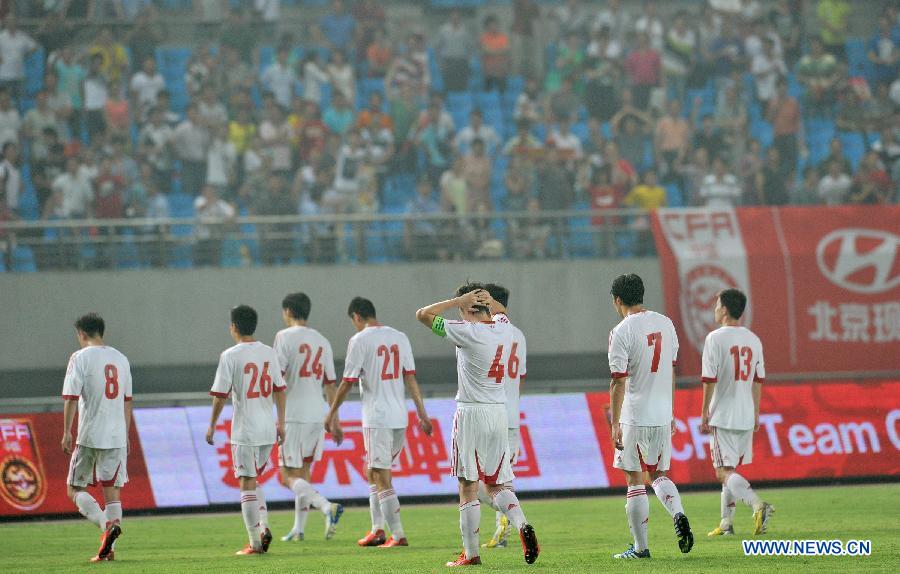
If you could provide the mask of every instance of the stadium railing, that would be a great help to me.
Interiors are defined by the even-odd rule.
[[[536,259],[632,257],[654,253],[648,212],[638,209],[610,209],[594,211],[578,210],[531,212],[489,212],[460,215],[434,214],[373,214],[245,216],[224,221],[192,217],[157,219],[91,219],[0,222],[0,260],[11,271],[218,267],[241,267],[265,264],[374,263],[467,259]]]

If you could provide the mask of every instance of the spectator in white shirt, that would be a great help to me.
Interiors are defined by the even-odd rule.
[[[52,185],[53,191],[62,194],[62,203],[60,214],[63,218],[84,218],[89,215],[94,199],[94,192],[92,184],[89,178],[82,174],[78,160],[74,158],[69,158],[66,163],[66,170],[55,179]]]
[[[279,105],[286,109],[290,107],[293,94],[296,77],[294,70],[288,63],[289,49],[287,46],[279,46],[276,56],[276,60],[263,71],[261,78],[264,90],[273,94]]]
[[[181,175],[183,192],[190,195],[198,195],[206,176],[206,169],[207,151],[209,144],[209,134],[201,120],[196,105],[192,105],[188,107],[186,119],[175,129],[172,140],[176,155],[182,162],[182,168]]]
[[[219,95],[214,85],[207,85],[202,90],[202,94],[197,103],[197,109],[200,120],[205,127],[210,128],[223,124],[227,124],[228,120],[228,113],[224,105],[219,99]]]
[[[853,185],[853,181],[850,176],[842,170],[842,162],[835,160],[828,163],[828,172],[818,183],[817,190],[819,197],[823,200],[826,205],[840,205],[844,203]]]
[[[0,147],[8,142],[14,142],[18,143],[22,125],[21,118],[17,109],[13,107],[11,95],[8,89],[0,88]]]
[[[237,156],[236,146],[228,139],[228,128],[226,124],[221,124],[212,129],[213,136],[207,156],[207,172],[206,183],[217,187],[222,195],[229,196],[234,178]]]
[[[652,1],[647,1],[644,6],[644,12],[633,25],[636,33],[641,34],[646,33],[650,40],[651,47],[658,52],[662,52],[664,45],[665,30],[662,21],[658,16],[656,3]]]
[[[321,106],[321,93],[322,85],[330,83],[330,76],[321,67],[318,60],[318,50],[312,49],[307,55],[303,65],[303,99]]]
[[[195,234],[198,240],[197,244],[196,261],[198,266],[216,266],[220,264],[222,246],[224,235],[224,224],[232,220],[236,215],[236,210],[231,204],[219,197],[216,188],[210,184],[202,187],[202,194],[195,199],[194,206],[198,222],[195,228]]]
[[[571,131],[571,120],[565,119],[559,122],[557,129],[552,132],[548,139],[548,145],[551,145],[559,151],[559,155],[569,163],[582,157],[583,153],[583,149],[581,141],[578,136]]]
[[[471,145],[474,140],[479,139],[484,143],[487,155],[493,156],[501,142],[499,137],[493,127],[483,123],[483,115],[481,110],[475,109],[470,114],[470,123],[457,133],[453,143],[456,150],[460,155],[464,155],[469,152]]]
[[[163,77],[156,69],[156,63],[154,58],[148,58],[143,62],[142,69],[133,75],[130,81],[130,88],[134,103],[132,108],[137,112],[140,122],[146,121],[150,109],[157,104],[159,93],[165,89],[165,81]]]
[[[763,104],[767,104],[775,94],[778,80],[787,75],[787,69],[783,58],[775,49],[774,41],[766,36],[764,40],[764,49],[753,57],[751,65],[751,71],[754,77],[758,99]]]
[[[26,34],[18,30],[15,15],[11,12],[6,16],[3,29],[0,33],[0,86],[9,88],[17,103],[23,95],[22,90],[25,77],[25,58],[40,47],[35,40]]]
[[[171,186],[172,154],[172,142],[174,135],[174,130],[164,122],[164,111],[158,106],[152,109],[149,116],[149,121],[141,129],[138,136],[138,152],[153,169],[154,179],[155,184],[167,193]]]
[[[2,195],[0,195],[9,211],[17,215],[19,211],[19,204],[22,186],[22,180],[20,172],[18,168],[18,145],[13,142],[5,142],[2,147],[2,162],[0,162],[0,191],[2,191]]]
[[[90,143],[95,143],[99,137],[105,134],[106,128],[105,108],[109,97],[108,80],[102,70],[103,56],[96,52],[90,59],[90,67],[84,82],[84,93],[85,123]]]
[[[345,53],[341,50],[334,50],[331,54],[331,61],[327,67],[327,72],[330,78],[334,90],[343,94],[347,100],[351,105],[355,105],[356,99],[356,81],[354,69],[347,61]]]
[[[699,196],[705,200],[706,207],[721,208],[734,207],[741,195],[742,191],[736,177],[727,171],[727,165],[721,157],[716,157],[713,162],[713,172],[705,177],[699,191]]]

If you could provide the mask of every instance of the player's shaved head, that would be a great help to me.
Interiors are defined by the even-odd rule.
[[[307,320],[309,316],[311,308],[311,302],[309,297],[303,292],[297,292],[286,295],[282,302],[282,308],[288,311],[291,316],[295,319],[302,320]]]
[[[470,282],[468,281],[456,289],[455,296],[458,297],[471,292],[479,290],[486,290],[486,285],[479,282]],[[490,314],[489,308],[482,305],[476,305],[472,307],[476,312]]]
[[[357,296],[352,299],[348,308],[348,316],[352,317],[354,314],[358,315],[361,320],[376,319],[376,311],[374,305],[370,300]]]
[[[741,318],[746,308],[747,298],[743,292],[737,289],[732,288],[724,290],[719,293],[719,299],[722,305],[727,311],[729,316],[733,319],[737,320]]]
[[[505,307],[508,307],[508,302],[510,293],[508,289],[498,284],[492,283],[488,283],[484,285],[484,289],[490,294],[493,299]]]
[[[621,300],[624,305],[631,307],[643,303],[644,291],[644,285],[642,280],[637,274],[625,274],[618,277],[613,281],[610,293]]]
[[[100,337],[104,337],[105,327],[105,322],[99,314],[92,312],[79,317],[75,322],[74,325],[77,331],[84,333],[88,338]]]
[[[258,314],[252,307],[245,305],[238,305],[232,309],[230,314],[231,322],[240,336],[252,336],[255,332],[258,321]]]

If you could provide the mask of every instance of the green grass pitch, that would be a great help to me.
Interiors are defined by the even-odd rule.
[[[507,549],[482,550],[483,570],[509,572],[603,572],[607,571],[708,572],[900,572],[900,484],[859,486],[769,489],[759,492],[776,507],[768,539],[871,539],[871,557],[743,557],[740,540],[751,537],[750,509],[739,506],[735,521],[736,537],[709,540],[705,533],[719,523],[719,492],[689,493],[682,498],[697,539],[693,550],[685,556],[678,551],[670,518],[651,493],[650,543],[652,560],[624,563],[612,560],[611,555],[626,548],[630,538],[624,514],[624,495],[552,500],[523,500],[523,506],[538,535],[543,552],[535,565],[525,566],[518,540]],[[218,574],[237,572],[415,573],[448,571],[443,564],[457,555],[461,547],[457,510],[454,504],[403,506],[403,521],[411,546],[397,549],[358,548],[354,541],[370,527],[367,507],[347,508],[334,540],[324,541],[322,516],[311,512],[304,543],[283,543],[278,540],[292,525],[292,511],[271,512],[270,521],[275,540],[267,556],[236,557],[232,554],[247,542],[239,510],[231,513],[128,518],[127,509],[114,563],[89,564],[88,560],[98,545],[99,531],[84,520],[1,524],[0,534],[4,547],[0,570],[11,573],[90,572],[210,572]],[[482,508],[482,542],[487,541],[493,529],[494,512]]]

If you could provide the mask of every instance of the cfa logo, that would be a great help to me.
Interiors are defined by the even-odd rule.
[[[888,291],[900,284],[900,264],[897,260],[900,249],[900,236],[884,231],[868,229],[846,228],[833,231],[821,239],[816,250],[817,263],[822,274],[838,286],[857,293],[872,294]]]

